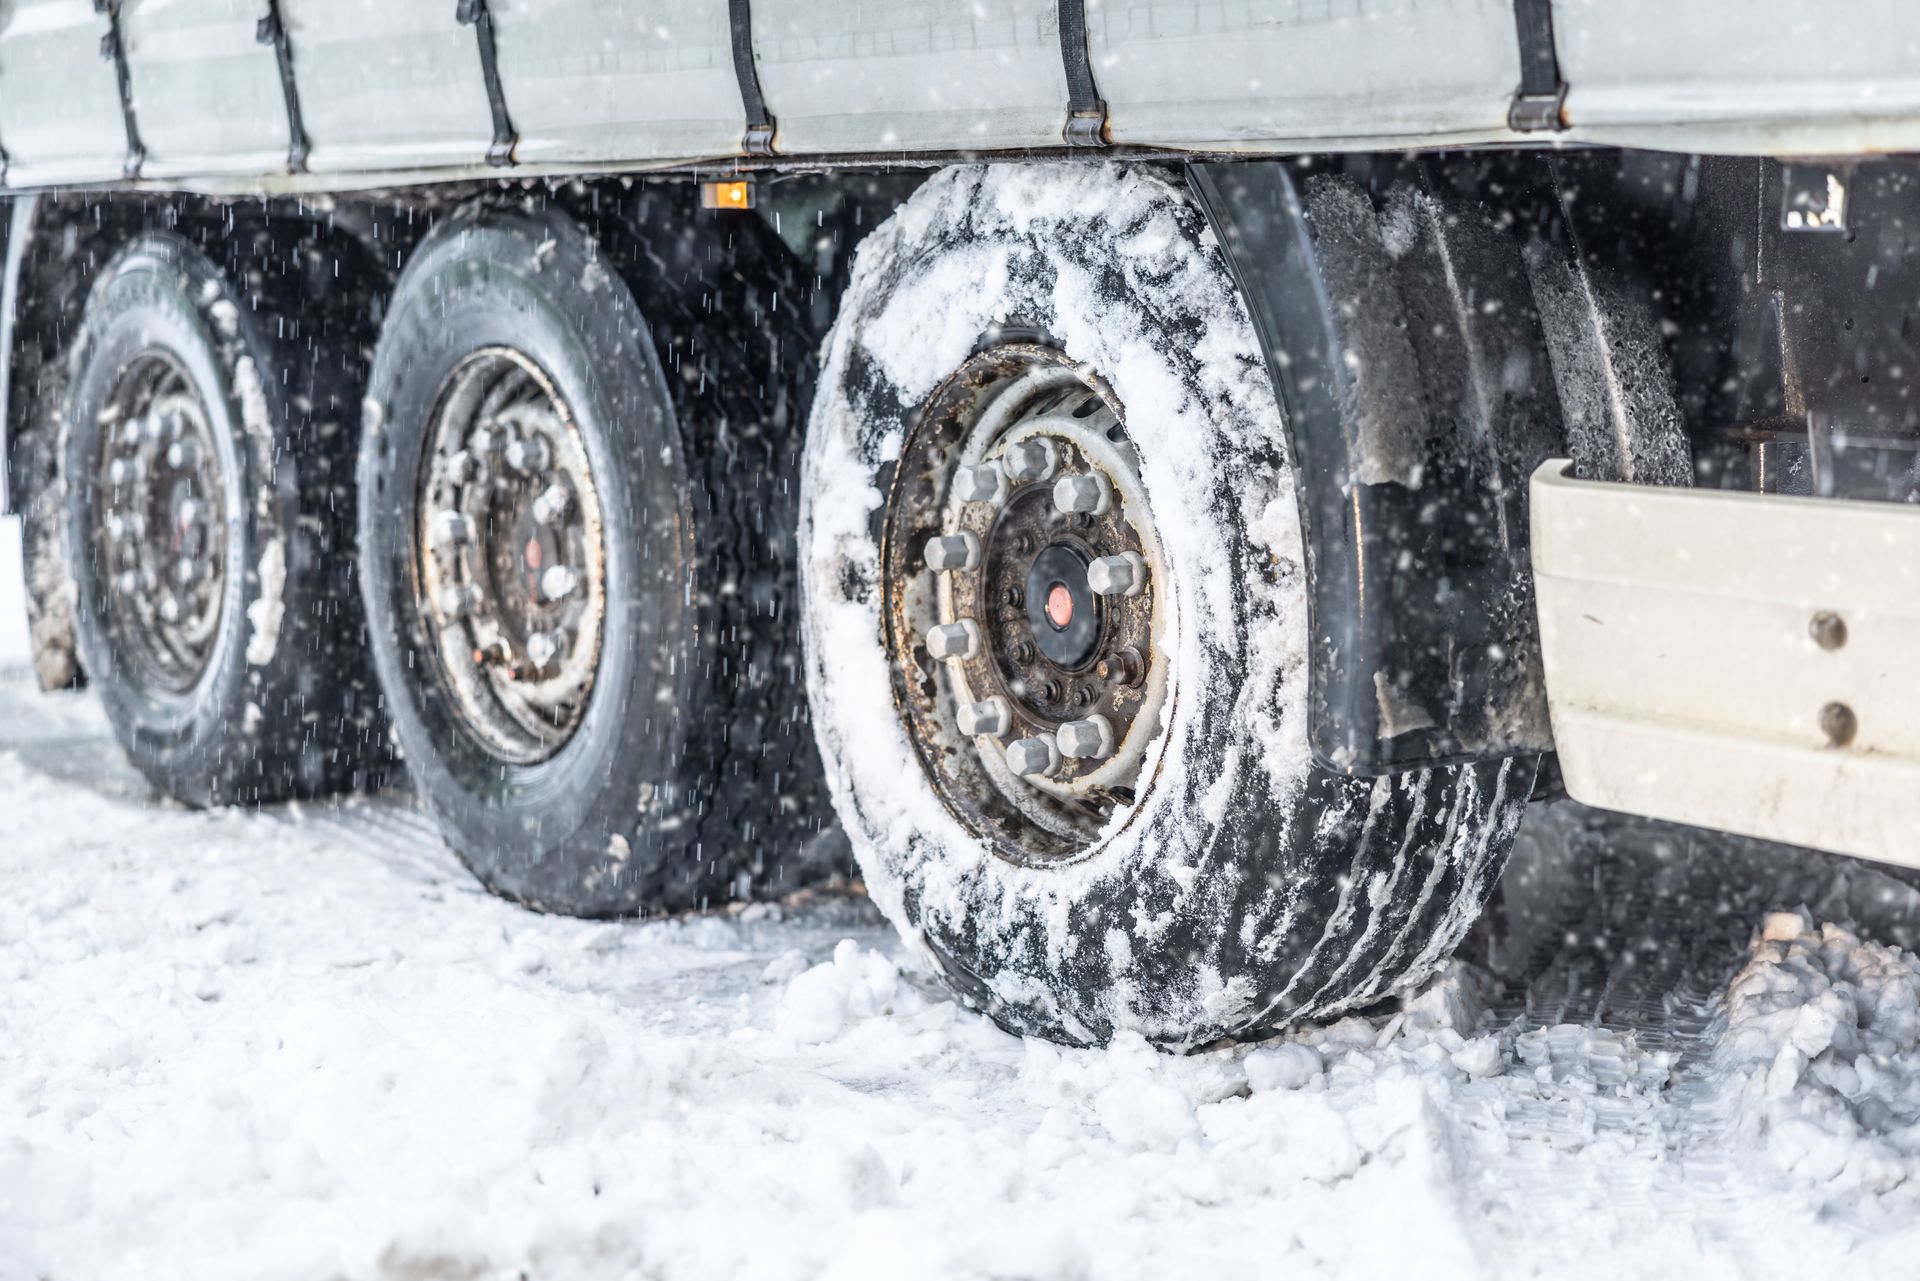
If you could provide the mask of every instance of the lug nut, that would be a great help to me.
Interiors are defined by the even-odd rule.
[[[108,465],[108,481],[114,487],[124,486],[136,482],[141,476],[143,469],[136,458],[115,458]]]
[[[121,572],[116,578],[116,585],[121,595],[132,596],[138,593],[141,582],[140,575],[134,570],[129,569]]]
[[[161,599],[159,603],[158,611],[163,621],[170,623],[176,622],[180,619],[181,609],[179,599],[172,594],[168,594]]]
[[[440,538],[452,543],[466,543],[471,541],[472,532],[470,522],[463,513],[449,508],[436,513],[434,520],[435,531]]]
[[[926,634],[925,641],[929,653],[937,659],[958,658],[971,658],[978,652],[980,640],[978,627],[971,619],[964,619],[957,622],[933,626]]]
[[[542,597],[549,602],[563,600],[574,591],[578,583],[578,576],[570,567],[563,565],[552,565],[542,572],[539,582]]]
[[[471,483],[477,473],[477,464],[472,452],[464,448],[447,457],[446,472],[452,483],[456,485],[465,485]]]
[[[451,621],[465,617],[479,601],[480,595],[476,588],[468,585],[454,585],[445,587],[438,593],[437,604],[444,620]]]
[[[498,426],[477,428],[469,438],[468,448],[477,459],[483,460],[497,456],[505,449],[509,438],[507,433]]]
[[[537,497],[530,510],[536,522],[545,525],[555,524],[565,515],[571,501],[571,495],[566,487],[556,482],[552,484]]]
[[[1081,759],[1104,759],[1112,755],[1114,742],[1112,726],[1106,717],[1097,714],[1080,720],[1072,721],[1062,725],[1057,735],[1058,748],[1063,756]]]
[[[505,456],[508,466],[522,474],[533,474],[546,470],[550,461],[550,450],[545,440],[537,435],[515,440],[506,446]]]
[[[166,460],[170,468],[183,471],[195,469],[200,463],[200,451],[198,443],[191,439],[181,439],[170,444],[166,452]]]
[[[1102,595],[1138,595],[1147,584],[1147,568],[1144,559],[1137,553],[1129,551],[1115,555],[1099,557],[1089,563],[1087,573],[1089,587],[1096,593]]]
[[[1055,506],[1060,512],[1068,514],[1082,513],[1096,516],[1105,514],[1112,505],[1112,486],[1103,473],[1097,472],[1064,476],[1055,481],[1053,492]]]
[[[121,426],[120,437],[121,443],[127,447],[136,446],[141,440],[145,432],[145,419],[129,419]]]
[[[924,548],[924,559],[929,569],[938,572],[973,569],[980,563],[981,547],[978,539],[971,531],[954,535],[940,535],[928,539]]]
[[[1051,440],[1033,439],[1010,445],[1002,455],[1002,464],[1007,474],[1012,480],[1023,483],[1044,481],[1051,476],[1056,466],[1056,452]]]
[[[173,577],[176,582],[184,586],[192,584],[200,575],[200,567],[195,561],[189,558],[183,557],[175,562]]]
[[[1126,685],[1138,685],[1144,674],[1144,663],[1137,649],[1128,645],[1110,658],[1103,658],[1096,664],[1095,673],[1099,679],[1117,681]]]
[[[960,706],[956,714],[956,722],[961,732],[967,736],[996,735],[1007,733],[1011,726],[1011,712],[1006,700],[995,694],[984,700]]]
[[[159,415],[149,414],[138,421],[142,436],[148,441],[157,442],[165,437],[168,433],[166,424]]]
[[[528,635],[525,648],[528,659],[534,669],[544,671],[551,665],[561,649],[560,640],[555,633],[537,631]]]
[[[1020,777],[1050,776],[1059,767],[1060,751],[1052,736],[1042,736],[1019,739],[1006,748],[1006,758],[1009,768]]]
[[[956,495],[962,502],[985,502],[998,504],[1004,501],[1008,486],[1006,473],[993,464],[961,466],[956,473],[953,487]]]

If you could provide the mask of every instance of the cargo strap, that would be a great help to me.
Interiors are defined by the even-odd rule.
[[[1069,110],[1063,131],[1063,139],[1070,147],[1106,147],[1107,108],[1097,91],[1090,60],[1084,0],[1057,0],[1061,50],[1068,92]]]
[[[291,50],[285,26],[279,11],[279,0],[266,0],[266,14],[256,22],[256,43],[274,46],[289,130],[288,168],[293,173],[306,172],[308,141],[304,128],[294,74]]]
[[[512,166],[517,136],[508,114],[498,68],[493,26],[487,0],[457,0],[456,18],[459,24],[472,26],[475,30],[484,81],[493,123],[493,138],[487,154],[487,164],[497,167]]]
[[[1510,129],[1519,132],[1559,131],[1566,128],[1563,112],[1567,86],[1561,77],[1555,46],[1551,0],[1513,0],[1520,59],[1521,85],[1510,106],[1508,121]]]
[[[108,29],[100,41],[100,54],[103,60],[111,61],[115,66],[127,148],[123,171],[125,178],[138,178],[145,158],[145,151],[139,135],[132,95],[130,71],[120,30],[120,0],[94,0],[95,13],[108,17]]]
[[[775,119],[767,109],[759,84],[753,51],[750,0],[728,0],[733,61],[744,110],[746,127],[741,146],[745,154],[756,156],[774,155]]]

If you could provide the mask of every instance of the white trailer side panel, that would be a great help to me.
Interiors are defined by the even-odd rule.
[[[483,165],[492,136],[491,116],[473,29],[456,23],[454,0],[282,0],[281,9],[292,49],[302,111],[311,145],[309,167],[317,172],[389,170]]]
[[[492,0],[499,65],[509,112],[520,139],[514,156],[521,163],[647,160],[737,154],[745,128],[744,111],[733,64],[727,0],[661,0],[642,6],[618,0]]]
[[[1800,0],[1745,0],[1736,7],[1670,0],[1554,0],[1555,34],[1563,76],[1569,85],[1565,114],[1581,135],[1624,144],[1785,153],[1888,151],[1920,147],[1920,5],[1911,0],[1856,0],[1810,5]]]
[[[1058,17],[1051,0],[834,0],[756,0],[751,11],[759,84],[777,124],[777,147],[785,153],[924,151],[1060,146],[1067,110],[1067,89],[1059,45]]]
[[[1521,67],[1512,0],[1085,0],[1090,61],[1115,144],[1154,149],[1284,154],[1300,151],[1594,143],[1710,153],[1844,156],[1920,150],[1920,0],[1552,0],[1558,58],[1567,88],[1564,132],[1514,133],[1506,123]],[[152,186],[235,191],[339,188],[486,175],[493,126],[474,29],[456,22],[454,0],[282,0],[314,173],[286,174],[286,118],[272,49],[252,43],[250,23],[266,0],[122,0],[122,21]],[[784,156],[876,157],[1062,149],[1068,101],[1055,0],[753,0],[750,6],[755,71]],[[739,154],[746,121],[734,69],[728,0],[490,0],[506,108],[520,137],[514,160],[547,173],[722,159]],[[11,187],[110,182],[122,177],[126,148],[113,63],[98,54],[109,21],[86,0],[0,0],[0,144],[12,157]]]
[[[263,8],[259,0],[128,0],[122,6],[121,29],[130,62],[137,120],[147,159],[142,171],[148,177],[265,172],[286,166],[290,138],[274,49],[255,40],[256,24]]]
[[[1508,109],[1520,78],[1512,0],[1208,0],[1204,3],[1171,3],[1166,0],[1087,0],[1090,57],[1115,143],[1204,149],[1244,149],[1283,140],[1426,138],[1429,144],[1505,135]]]
[[[101,41],[108,31],[107,19],[76,0],[10,0],[0,4],[0,141],[10,156],[8,183],[13,186],[99,181],[121,178],[128,154],[115,65],[101,56]]]

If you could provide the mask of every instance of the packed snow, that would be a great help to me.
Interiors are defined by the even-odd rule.
[[[1436,982],[1360,1014],[1265,1042],[1170,1057],[1129,1036],[1100,1051],[1010,1037],[949,999],[850,889],[689,919],[599,924],[534,915],[482,893],[403,799],[195,814],[158,800],[122,762],[90,697],[33,690],[18,619],[17,560],[0,573],[0,1278],[472,1278],[1408,1276],[1427,1278],[1910,1274],[1920,1237],[1920,891],[1874,867],[1559,807],[1534,811],[1490,913]]]

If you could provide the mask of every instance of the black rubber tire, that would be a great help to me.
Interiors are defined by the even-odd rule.
[[[799,258],[765,220],[702,209],[696,183],[640,183],[622,199],[591,198],[574,211],[644,306],[654,348],[668,381],[689,473],[695,552],[689,596],[696,618],[691,666],[713,675],[712,688],[700,694],[700,730],[682,740],[690,802],[682,812],[690,834],[682,844],[732,867],[731,895],[765,899],[853,873],[852,856],[833,814],[814,737],[801,655],[797,533],[805,415],[817,379],[818,349],[832,313],[816,252]]]
[[[302,263],[298,243],[245,242],[271,270],[254,270],[238,285],[182,237],[155,232],[138,236],[101,269],[70,357],[62,468],[65,487],[65,553],[76,580],[75,628],[80,660],[133,764],[169,795],[190,805],[258,804],[364,787],[385,751],[352,569],[352,409],[359,397],[353,350],[354,328],[333,318],[319,295],[338,292],[322,257]],[[103,583],[89,547],[103,409],[119,371],[138,353],[158,346],[170,353],[194,381],[222,453],[228,519],[227,581],[215,650],[198,684],[179,696],[147,687],[116,652],[105,627]]]
[[[67,559],[66,528],[66,488],[58,457],[61,434],[58,423],[37,424],[13,450],[12,465],[26,473],[26,498],[21,507],[22,564],[32,664],[39,687],[46,692],[84,687],[85,677],[80,665],[76,632],[77,590]]]
[[[827,354],[806,453],[801,534],[809,678],[819,736],[838,809],[876,902],[966,998],[1008,1029],[1072,1043],[1099,1043],[1128,1028],[1167,1048],[1184,1048],[1364,1005],[1433,970],[1469,926],[1499,872],[1530,786],[1532,762],[1505,762],[1369,782],[1315,768],[1305,752],[1305,564],[1279,411],[1229,270],[1181,184],[1158,171],[1099,166],[992,166],[939,173],[863,245]],[[1177,675],[1157,774],[1128,819],[1067,864],[1021,863],[998,855],[941,806],[891,705],[902,675],[885,654],[874,495],[890,493],[892,461],[934,379],[957,367],[994,324],[1010,320],[1062,338],[1067,355],[1102,375],[1142,412],[1128,419],[1175,582]]]
[[[741,619],[719,612],[762,608],[751,575],[716,593],[719,551],[751,542],[751,519],[764,518],[766,487],[793,486],[793,469],[727,468],[726,486],[706,485],[710,443],[683,423],[642,309],[597,242],[558,208],[481,202],[460,208],[422,241],[396,290],[375,356],[360,472],[365,511],[360,544],[374,655],[409,772],[453,849],[492,891],[543,910],[593,917],[688,909],[785,886],[780,855],[814,833],[793,812],[807,775],[767,743],[805,739],[765,716],[800,700],[798,673],[787,673],[785,702],[766,693],[782,680],[778,665],[742,666],[730,659]],[[426,627],[415,591],[417,475],[432,409],[447,374],[470,353],[485,346],[509,346],[534,360],[566,402],[587,448],[603,515],[607,607],[595,684],[578,728],[556,754],[535,764],[506,764],[487,751],[457,713],[428,652]],[[790,610],[761,619],[767,637],[794,627]]]

